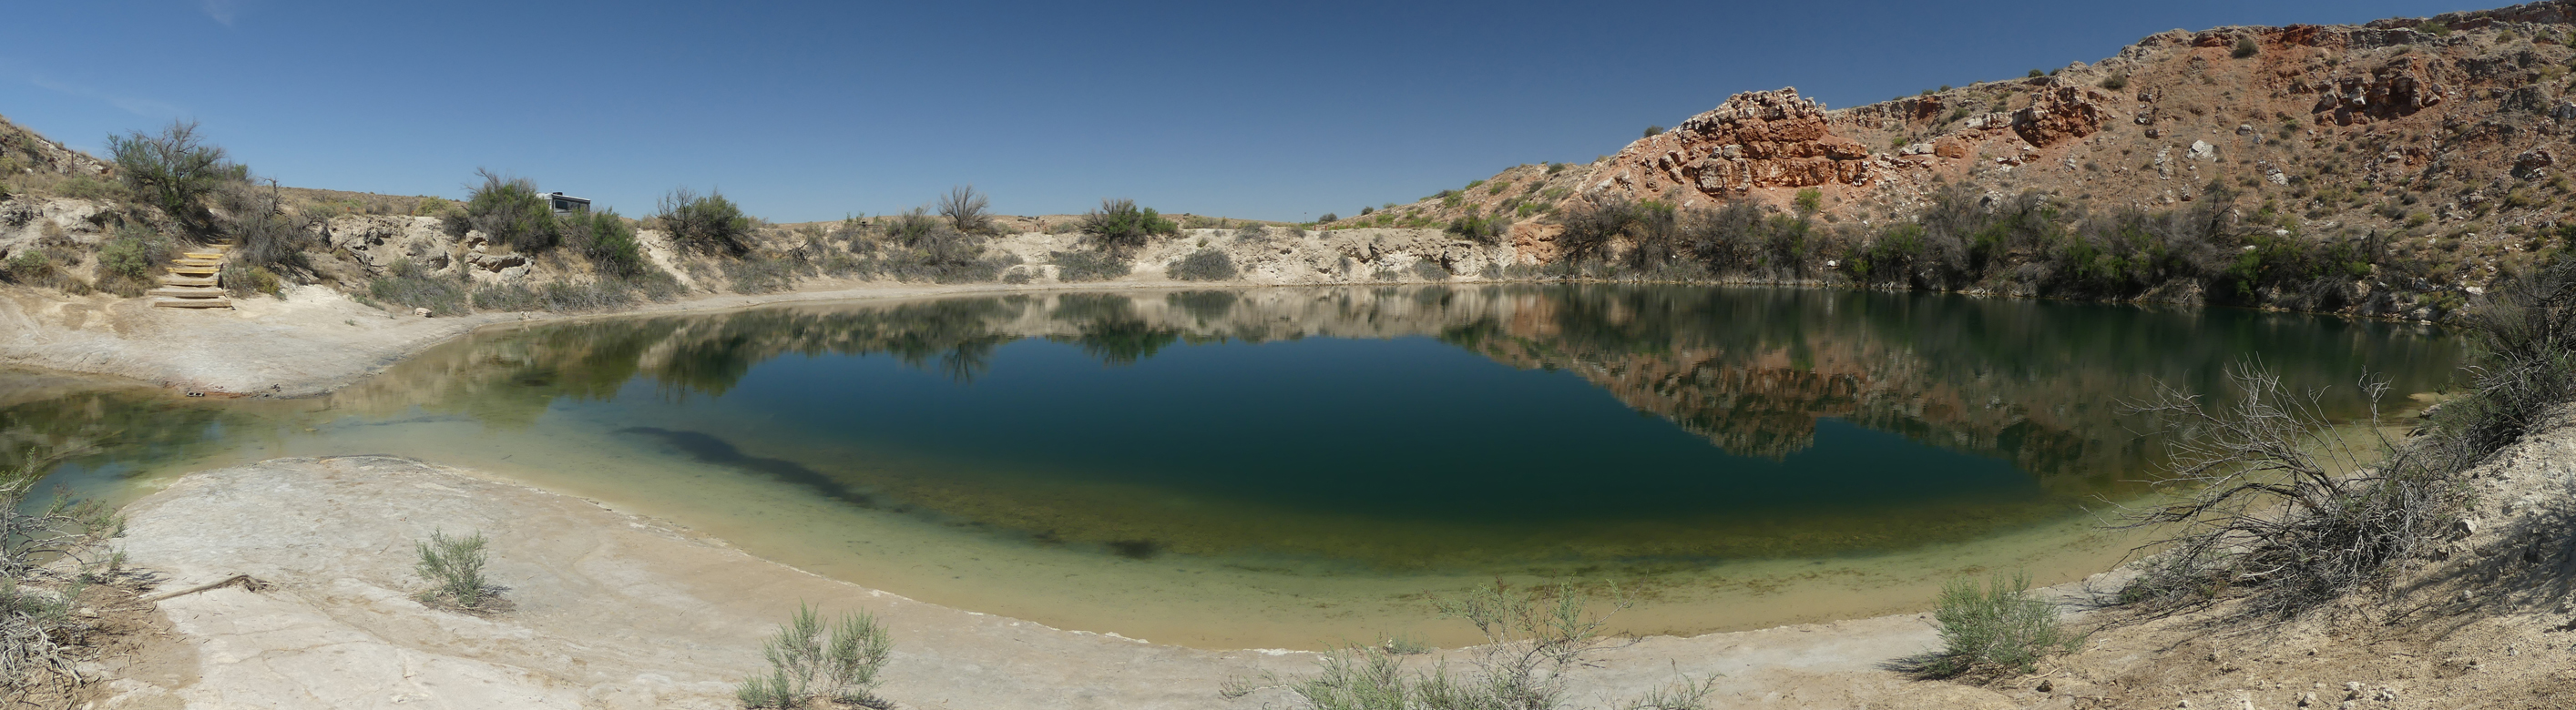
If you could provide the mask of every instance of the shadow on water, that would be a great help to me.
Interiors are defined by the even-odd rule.
[[[699,461],[768,475],[782,481],[811,488],[821,495],[865,508],[875,508],[873,496],[856,491],[825,474],[798,463],[782,459],[746,455],[733,444],[715,436],[699,432],[670,430],[656,427],[628,427],[617,431],[653,437]]]

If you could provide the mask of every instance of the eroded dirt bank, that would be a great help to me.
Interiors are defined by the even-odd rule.
[[[124,544],[136,566],[160,574],[162,590],[180,590],[245,573],[270,584],[258,593],[231,586],[159,602],[174,629],[175,658],[195,657],[195,673],[115,681],[113,707],[440,707],[729,708],[736,679],[763,668],[758,642],[802,600],[829,610],[870,610],[887,623],[898,645],[882,695],[913,708],[1258,708],[1284,702],[1276,689],[1229,702],[1216,695],[1223,679],[1266,670],[1297,674],[1313,668],[1313,653],[1254,650],[1209,651],[1078,632],[918,602],[764,561],[677,527],[471,472],[389,456],[278,460],[192,474],[127,508],[133,522]],[[1908,681],[1878,665],[1929,648],[1934,637],[1921,616],[1905,615],[1688,638],[1654,637],[1609,650],[1576,681],[1579,700],[1631,694],[1684,674],[1719,676],[1716,707],[2004,707],[2005,697],[1987,689]],[[413,542],[434,531],[481,531],[492,538],[492,573],[516,608],[487,618],[431,609],[414,601]]]

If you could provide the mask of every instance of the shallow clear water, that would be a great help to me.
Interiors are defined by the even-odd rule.
[[[26,377],[0,413],[17,439],[123,433],[57,478],[87,494],[128,498],[183,470],[282,455],[392,453],[480,469],[689,525],[781,562],[918,598],[1062,626],[1207,646],[1306,646],[1413,628],[1427,617],[1420,595],[1493,580],[1571,577],[1644,591],[1649,602],[1625,618],[1632,631],[1686,633],[1908,609],[1952,575],[2023,567],[2052,582],[2103,569],[2134,541],[2098,530],[2092,510],[2142,495],[2161,451],[2119,407],[2161,383],[2218,393],[2225,366],[2255,357],[2298,386],[2327,387],[2335,416],[2366,415],[2350,384],[2366,371],[2390,376],[2399,394],[2435,389],[2457,369],[2459,347],[2434,329],[2230,310],[2162,309],[1904,294],[1704,287],[1492,286],[1067,294],[765,308],[730,313],[605,319],[482,332],[423,354],[353,388],[312,400],[187,401],[156,391]]]

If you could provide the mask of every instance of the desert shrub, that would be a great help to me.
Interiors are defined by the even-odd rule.
[[[293,273],[309,273],[312,269],[307,253],[322,246],[321,236],[303,216],[287,214],[274,184],[264,188],[247,179],[223,182],[216,192],[216,201],[226,214],[218,229],[233,238],[235,246],[227,262]]]
[[[140,296],[155,283],[156,271],[171,257],[172,241],[149,227],[130,223],[120,227],[115,235],[100,246],[97,257],[97,271],[94,281],[98,288],[127,297]]]
[[[1417,278],[1428,281],[1446,281],[1453,275],[1450,269],[1445,266],[1438,260],[1425,258],[1416,261],[1410,269]]]
[[[593,311],[624,306],[641,299],[667,301],[679,294],[682,289],[678,282],[666,273],[652,272],[639,277],[624,279],[603,279],[587,282],[554,282],[533,286],[515,283],[483,287],[471,291],[470,302],[478,310],[512,312],[574,312]]]
[[[1821,209],[1821,202],[1822,196],[1820,190],[1811,187],[1798,190],[1793,196],[1793,206],[1800,216],[1811,216],[1817,214]]]
[[[1453,677],[1446,663],[1435,665],[1427,672],[1406,672],[1399,654],[1384,646],[1351,646],[1323,655],[1316,675],[1290,680],[1271,675],[1229,680],[1220,692],[1230,700],[1267,688],[1286,688],[1305,707],[1320,710],[1550,710],[1567,707],[1566,671],[1589,664],[1592,653],[1606,642],[1600,633],[1611,615],[1632,605],[1633,600],[1614,591],[1610,611],[1592,614],[1582,593],[1568,582],[1537,589],[1507,587],[1499,584],[1435,602],[1442,617],[1462,619],[1475,626],[1488,642],[1472,649],[1467,672]],[[1697,710],[1714,690],[1713,681],[1686,677],[1616,706],[1635,709]]]
[[[2242,613],[2271,617],[2291,616],[2316,604],[2385,580],[2393,564],[2426,549],[2459,508],[2461,492],[2448,479],[2473,458],[2441,436],[2401,446],[2381,436],[2356,436],[2337,431],[2321,411],[2319,391],[2293,391],[2267,370],[2246,363],[2228,371],[2238,391],[2234,403],[2212,410],[2195,395],[2162,388],[2157,398],[2130,407],[2156,424],[2155,433],[2167,436],[2172,454],[2166,479],[2185,493],[2173,502],[2137,512],[2131,525],[2171,530],[2159,559],[2121,593],[2121,599],[2151,608],[2168,608],[2209,601],[2236,589],[2249,595]],[[2372,403],[2385,395],[2384,382],[2365,382],[2362,395]]]
[[[1089,250],[1079,250],[1067,252],[1052,252],[1049,260],[1058,267],[1058,279],[1065,282],[1084,282],[1108,280],[1124,276],[1132,271],[1132,266],[1128,260],[1117,255]]]
[[[206,143],[194,122],[175,121],[154,135],[138,131],[106,138],[111,159],[117,166],[117,179],[132,196],[178,220],[191,221],[204,212],[199,201],[226,180],[238,180],[244,175],[240,166],[226,162],[224,149]]]
[[[455,207],[454,203],[448,200],[433,196],[425,196],[418,199],[410,213],[415,216],[427,216],[434,217],[443,215]]]
[[[702,196],[687,188],[677,188],[661,199],[654,218],[678,246],[698,253],[740,255],[749,252],[753,221],[738,206],[717,192]]]
[[[1264,243],[1278,236],[1277,231],[1261,223],[1247,223],[1235,231],[1235,237],[1238,241],[1250,243]]]
[[[1668,129],[1659,125],[1650,125],[1644,129],[1640,138],[1650,138],[1665,133]]]
[[[490,582],[483,571],[488,559],[487,538],[479,533],[464,537],[449,537],[441,531],[434,531],[428,539],[416,542],[418,557],[416,572],[435,586],[419,595],[419,599],[426,603],[446,602],[464,610],[478,610],[488,604],[501,590]]]
[[[1000,278],[1003,270],[1017,263],[1008,258],[986,258],[983,235],[956,231],[948,221],[930,216],[926,210],[916,208],[887,219],[882,237],[878,240],[853,242],[854,249],[873,259],[869,264],[869,271],[891,278],[949,283],[991,281]]]
[[[62,196],[83,199],[111,202],[121,202],[134,198],[133,193],[121,182],[101,179],[85,174],[74,174],[52,182],[51,191]],[[191,203],[192,209],[181,217],[187,224],[201,224],[202,208]]]
[[[1944,678],[1972,675],[2026,674],[2035,671],[2037,662],[2050,655],[2072,651],[2084,637],[2065,628],[2053,604],[2026,593],[2031,583],[2025,572],[1989,579],[1982,588],[1972,579],[1956,579],[1946,584],[1937,601],[1933,617],[1944,648],[1910,661],[1914,671],[1926,677]]]
[[[1557,221],[1565,228],[1558,238],[1558,243],[1564,254],[1564,261],[1577,264],[1605,256],[1612,242],[1636,222],[1638,210],[1635,203],[1613,196],[1595,196],[1578,202],[1558,214]]]
[[[720,264],[720,269],[736,293],[755,294],[780,291],[792,288],[798,275],[797,265],[787,259],[765,253],[752,253],[738,259],[726,260]]]
[[[995,231],[988,208],[989,199],[970,185],[957,187],[937,200],[937,212],[950,222],[950,227],[961,233],[977,235],[989,234]]]
[[[262,294],[283,297],[284,278],[264,267],[245,266],[237,263],[228,263],[218,273],[218,284],[234,297],[246,297],[256,294]]]
[[[2252,57],[2259,53],[2259,47],[2251,36],[2238,38],[2231,52],[2232,57],[2239,59]]]
[[[597,269],[603,277],[619,279],[637,278],[658,270],[646,256],[632,228],[612,209],[603,209],[583,215],[575,215],[568,219],[572,243]]]
[[[1123,199],[1104,200],[1101,207],[1085,215],[1081,223],[1081,231],[1090,237],[1096,247],[1103,251],[1125,254],[1142,247],[1153,237],[1177,234],[1179,228],[1177,224],[1161,217],[1154,209],[1138,207],[1133,200]]]
[[[481,182],[472,188],[468,199],[460,209],[446,212],[443,216],[444,227],[452,235],[461,237],[469,231],[480,231],[493,242],[524,253],[539,253],[554,247],[562,241],[564,231],[554,215],[549,201],[542,196],[534,182],[525,178],[508,177],[486,170],[477,170]]]
[[[31,448],[20,453],[20,461],[0,467],[0,687],[14,691],[44,675],[77,676],[68,649],[91,625],[72,615],[75,602],[90,581],[117,573],[123,556],[103,549],[106,541],[123,533],[123,521],[111,509],[96,501],[78,501],[59,491],[47,502],[31,502],[39,482],[63,459],[86,452],[86,446],[44,452]]]
[[[2470,371],[2473,395],[2446,404],[2434,412],[2433,425],[2471,460],[2518,441],[2555,408],[2576,398],[2576,261],[2561,253],[2539,268],[2506,281],[2490,299],[2468,310],[2461,320],[2479,354],[2477,367]]]
[[[1229,280],[1235,278],[1239,272],[1230,256],[1221,250],[1210,248],[1203,248],[1186,256],[1167,267],[1166,274],[1169,278],[1192,281],[1210,281]]]
[[[2101,88],[2113,91],[2123,90],[2127,86],[2129,79],[2128,75],[2124,73],[2116,73],[2102,79],[2097,85]]]
[[[0,262],[0,277],[4,277],[10,283],[33,285],[44,283],[56,276],[59,268],[46,250],[30,246],[18,249],[4,262]]]
[[[805,708],[817,700],[884,710],[895,706],[873,694],[883,667],[891,658],[891,638],[869,613],[842,615],[827,629],[815,609],[800,603],[800,609],[763,646],[763,652],[772,669],[768,676],[748,676],[737,687],[737,699],[746,708]]]
[[[1511,222],[1511,216],[1500,212],[1490,216],[1482,214],[1481,207],[1470,207],[1463,215],[1450,221],[1445,228],[1446,232],[1477,243],[1489,245],[1499,242],[1502,235],[1508,232]]]
[[[467,283],[462,276],[440,277],[406,259],[393,263],[385,275],[370,280],[367,285],[367,295],[377,302],[396,306],[405,311],[416,308],[426,308],[439,315],[455,315],[465,313],[468,301]]]
[[[1337,213],[1327,212],[1317,218],[1316,224],[1321,224],[1337,221],[1341,218]]]

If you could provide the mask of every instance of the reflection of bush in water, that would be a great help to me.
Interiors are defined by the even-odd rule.
[[[1198,321],[1201,326],[1225,319],[1231,312],[1238,299],[1235,293],[1224,291],[1187,291],[1168,294],[1165,299],[1167,303],[1182,310]]]

